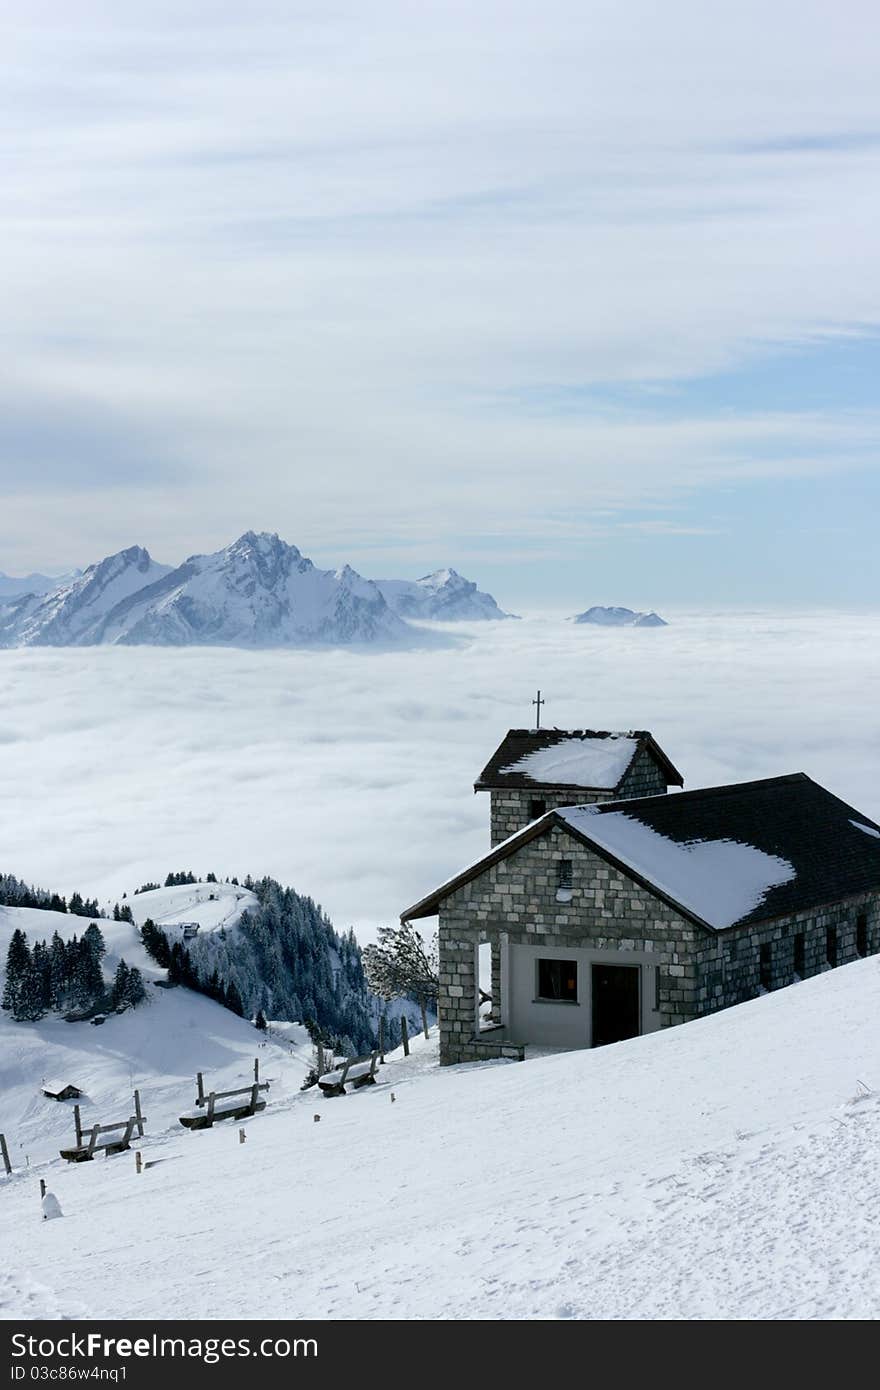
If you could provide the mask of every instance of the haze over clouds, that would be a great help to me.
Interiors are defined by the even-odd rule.
[[[377,922],[388,921],[488,847],[488,799],[472,794],[472,783],[507,728],[529,726],[535,687],[544,691],[546,725],[651,729],[692,787],[804,770],[872,819],[880,818],[875,695],[880,668],[880,616],[679,615],[663,630],[597,630],[537,619],[459,628],[460,650],[389,653],[126,649],[8,651],[0,659],[0,804],[4,809],[0,868],[53,888],[116,896],[172,869],[275,875],[323,903],[339,927],[351,923],[366,940]]]
[[[369,574],[412,576],[446,563],[475,574],[505,602],[572,600],[583,573],[609,581],[602,601],[635,602],[627,586],[652,581],[651,603],[710,597],[855,600],[876,580],[877,330],[880,319],[880,91],[875,77],[880,11],[866,0],[710,6],[690,0],[656,3],[389,0],[382,6],[259,0],[250,5],[85,0],[76,6],[9,0],[0,19],[5,78],[2,102],[4,350],[0,359],[0,570],[87,563],[131,543],[147,544],[163,562],[218,548],[248,527],[271,526],[323,565],[348,560]]]

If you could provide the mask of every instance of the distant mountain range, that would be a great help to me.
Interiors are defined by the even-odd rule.
[[[37,588],[8,595],[0,591],[0,646],[81,646],[103,644],[278,646],[396,643],[413,637],[407,618],[435,620],[507,618],[492,598],[452,570],[442,570],[417,581],[369,581],[346,565],[337,571],[322,570],[275,534],[249,532],[215,554],[193,556],[175,568],[155,562],[144,547],[132,546],[45,590]]]
[[[624,607],[610,607],[594,606],[572,618],[575,623],[609,627],[660,627],[668,625],[656,612],[637,612]]]
[[[441,569],[416,581],[394,580],[378,580],[376,584],[390,607],[402,618],[447,621],[497,620],[516,616],[502,611],[492,596],[477,589],[476,583],[463,578],[453,569]]]
[[[80,571],[76,570],[64,575],[52,577],[37,573],[22,577],[12,577],[0,572],[0,605],[14,598],[26,595],[42,595],[56,588],[65,580],[78,576]]]

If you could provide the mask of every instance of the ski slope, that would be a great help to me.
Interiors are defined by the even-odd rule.
[[[247,1143],[239,1144],[236,1123],[195,1134],[151,1124],[142,1146],[149,1167],[138,1177],[131,1153],[77,1167],[54,1163],[14,1174],[0,1190],[0,1235],[5,1261],[0,1297],[5,1316],[163,1318],[185,1311],[192,1318],[746,1318],[873,1318],[880,1315],[876,1257],[880,1203],[880,961],[872,957],[694,1023],[598,1050],[446,1069],[436,1067],[436,1038],[381,1068],[381,1084],[342,1098],[324,1099],[279,1080],[265,1112],[246,1123]],[[64,1218],[42,1222],[37,1179],[45,1176]]]

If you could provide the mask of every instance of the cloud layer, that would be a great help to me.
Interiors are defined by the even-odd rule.
[[[0,867],[52,888],[115,896],[174,868],[226,874],[270,873],[321,901],[339,926],[353,925],[365,937],[488,847],[488,798],[472,794],[473,781],[508,727],[528,726],[536,686],[547,698],[545,722],[563,727],[649,727],[692,787],[804,770],[874,820],[880,817],[876,767],[880,751],[874,696],[880,671],[880,616],[757,614],[679,616],[663,630],[594,630],[547,618],[459,629],[460,649],[395,653],[124,650],[12,651],[0,654],[0,804],[4,809]]]
[[[715,404],[656,412],[650,393],[805,345],[831,344],[877,330],[880,112],[874,57],[880,17],[868,0],[768,6],[749,0],[723,13],[691,0],[671,4],[503,0],[477,5],[390,0],[381,7],[255,1],[251,6],[174,4],[83,2],[73,10],[32,2],[7,4],[0,26],[6,69],[1,151],[6,207],[0,238],[6,281],[0,384],[3,569],[88,560],[138,540],[164,557],[214,549],[248,526],[274,525],[321,560],[360,559],[379,548],[386,571],[407,574],[414,545],[428,568],[478,550],[552,537],[573,545],[622,514],[668,508],[692,493],[771,478],[839,476],[873,461],[880,436],[876,411],[750,408],[727,415]],[[602,388],[631,393],[609,405]]]

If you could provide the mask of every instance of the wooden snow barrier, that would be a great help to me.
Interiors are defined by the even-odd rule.
[[[197,1094],[194,1110],[179,1117],[179,1122],[188,1129],[198,1130],[213,1127],[215,1121],[246,1118],[265,1108],[267,1101],[259,1099],[259,1091],[269,1090],[269,1082],[259,1082],[259,1059],[254,1060],[254,1080],[251,1085],[226,1091],[205,1093],[203,1075],[200,1071],[196,1076]],[[245,1096],[249,1098],[237,1101],[233,1098]]]
[[[127,1120],[106,1125],[95,1124],[83,1132],[79,1105],[74,1107],[76,1142],[74,1147],[60,1150],[60,1156],[70,1162],[91,1161],[99,1151],[106,1155],[127,1151],[136,1129],[139,1137],[143,1137],[145,1118],[141,1112],[139,1091],[134,1091],[134,1112]],[[101,1135],[117,1134],[123,1130],[121,1137],[102,1140]]]
[[[369,1055],[347,1059],[342,1067],[326,1073],[319,1078],[317,1084],[324,1095],[332,1097],[346,1094],[345,1089],[346,1084],[351,1084],[354,1089],[375,1084],[375,1073],[379,1052],[374,1051]]]

